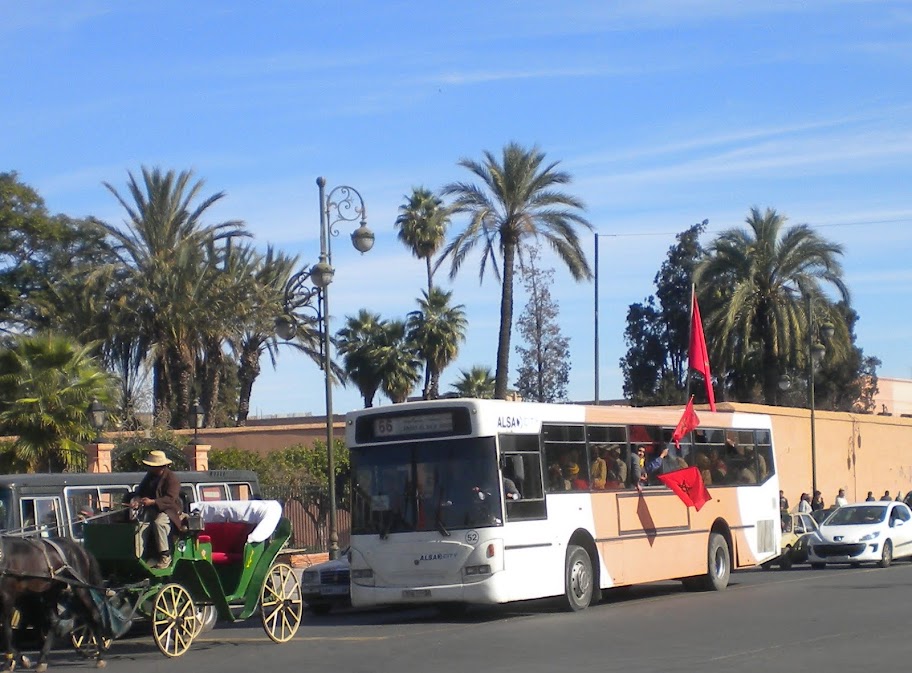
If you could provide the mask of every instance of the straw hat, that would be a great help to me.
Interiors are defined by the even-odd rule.
[[[148,457],[142,461],[145,465],[153,467],[158,467],[170,465],[172,461],[168,459],[164,452],[160,450],[154,450],[150,452]]]

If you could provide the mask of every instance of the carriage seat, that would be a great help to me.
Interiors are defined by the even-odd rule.
[[[211,501],[207,502],[196,502],[191,505],[191,511],[199,516],[203,523],[203,529],[199,539],[211,543],[213,565],[223,565],[243,562],[245,545],[263,543],[274,533],[282,515],[282,505],[276,501]]]
[[[255,527],[255,524],[240,522],[210,522],[205,524],[203,535],[209,538],[212,546],[212,563],[216,565],[225,565],[243,562],[244,549],[249,535]]]

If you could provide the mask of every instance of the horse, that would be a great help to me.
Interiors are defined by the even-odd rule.
[[[3,644],[8,670],[13,671],[18,661],[13,642],[13,613],[17,608],[38,626],[44,638],[38,659],[37,672],[46,671],[48,655],[61,622],[60,611],[70,612],[90,629],[99,643],[110,636],[110,623],[103,617],[104,595],[103,580],[97,560],[75,541],[62,538],[51,540],[43,538],[34,539],[18,537],[0,536],[0,619],[3,631]],[[103,658],[103,647],[99,647],[96,656],[96,667],[103,668],[106,664]]]

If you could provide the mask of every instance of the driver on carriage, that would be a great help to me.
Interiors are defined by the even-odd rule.
[[[172,463],[162,450],[153,450],[142,462],[149,467],[147,473],[135,491],[130,494],[130,505],[132,509],[144,508],[141,513],[141,522],[137,532],[137,553],[141,558],[145,553],[145,534],[151,523],[160,559],[151,567],[161,569],[170,567],[172,560],[169,543],[169,536],[172,524],[178,531],[181,527],[181,503],[180,496],[181,484],[176,474],[167,467]]]

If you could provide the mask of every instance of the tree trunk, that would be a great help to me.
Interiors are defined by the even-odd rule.
[[[214,413],[217,408],[220,385],[220,380],[224,356],[220,341],[216,339],[208,339],[205,356],[201,399],[200,403],[204,410],[207,425],[211,425]]]
[[[251,344],[245,343],[242,351],[238,371],[239,393],[237,417],[235,425],[239,427],[245,426],[249,411],[249,404],[253,385],[260,372],[259,359],[259,348],[253,348]]]
[[[498,344],[494,399],[506,399],[509,373],[509,353],[511,337],[513,309],[513,296],[514,264],[516,245],[515,241],[505,241],[503,249],[503,269],[500,326]]]

